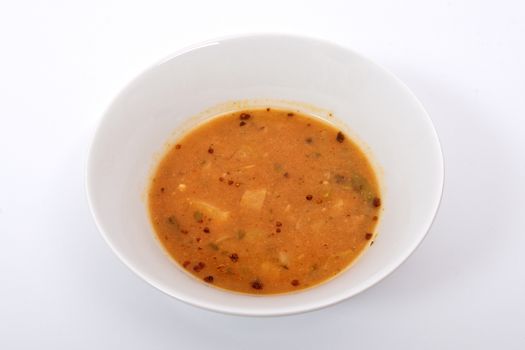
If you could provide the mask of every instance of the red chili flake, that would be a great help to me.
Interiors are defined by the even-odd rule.
[[[200,272],[205,266],[206,265],[202,262],[200,262],[194,266],[193,269],[196,272]]]
[[[269,112],[270,110],[270,108],[266,108],[266,111]]]
[[[279,229],[278,227],[276,230],[277,233],[280,233],[281,231],[280,227]]]
[[[368,240],[370,240],[373,236],[373,234],[371,233],[366,233],[365,235],[365,239]]]
[[[165,188],[163,187],[161,187],[160,190],[163,194],[165,192]]]
[[[239,259],[239,257],[237,253],[233,253],[228,257],[230,258],[232,262],[237,262]]]
[[[336,138],[337,142],[342,143],[345,139],[345,137],[343,133],[339,131],[337,134]]]
[[[240,127],[244,126],[245,124],[246,126],[246,122],[245,121],[241,121],[239,124]]]
[[[213,283],[214,279],[214,277],[210,275],[211,276],[207,276],[203,278],[204,281],[208,283]]]
[[[311,144],[313,141],[312,137],[307,137],[305,140],[306,143]]]
[[[278,227],[282,226],[282,223],[280,221],[276,221],[275,225]]]
[[[247,120],[251,118],[251,115],[247,113],[241,113],[240,116],[240,120]]]
[[[203,229],[204,233],[210,233],[210,229],[207,227],[206,227]]]
[[[183,267],[186,268],[187,268],[188,264],[189,266],[191,262],[187,260],[183,262]]]
[[[298,286],[299,286],[300,283],[299,282],[297,279],[295,279],[291,281],[291,285],[295,287]]]
[[[310,201],[311,199],[312,201],[313,197],[312,195],[308,195],[307,194],[306,199]]]
[[[263,289],[263,283],[258,280],[256,280],[252,282],[251,285],[253,289],[259,290]]]
[[[287,113],[287,116],[290,117],[294,116],[294,113]]]
[[[235,181],[229,180],[228,183],[228,185],[232,185],[234,182]]]
[[[290,176],[288,172],[286,172],[282,175],[286,178],[289,178]]]
[[[214,149],[210,146],[208,150],[208,153],[213,154],[214,153]]]
[[[180,150],[182,146],[179,144],[178,144],[174,147],[178,150],[179,148]]]
[[[375,207],[379,207],[381,206],[381,202],[380,198],[376,197],[374,197],[373,202],[373,206]]]

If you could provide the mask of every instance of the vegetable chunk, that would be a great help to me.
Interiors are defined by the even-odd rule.
[[[259,189],[257,190],[246,190],[242,196],[240,203],[242,207],[257,211],[260,211],[264,203],[266,197],[267,189]]]

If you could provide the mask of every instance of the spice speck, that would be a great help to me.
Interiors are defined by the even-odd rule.
[[[256,280],[252,282],[251,285],[253,289],[259,290],[263,289],[263,283],[258,280]]]
[[[214,277],[210,275],[205,277],[204,276],[203,280],[208,283],[213,283],[214,279]]]
[[[202,262],[200,262],[194,266],[193,269],[196,272],[200,272],[205,266],[206,265]]]

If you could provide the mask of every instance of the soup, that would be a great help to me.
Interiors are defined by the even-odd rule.
[[[209,284],[233,291],[256,294],[286,293],[313,286],[331,278],[349,266],[373,240],[381,202],[376,176],[366,156],[345,134],[319,119],[293,111],[266,108],[241,111],[216,117],[195,128],[184,136],[162,158],[152,178],[148,195],[150,217],[156,234],[168,253],[189,273]]]

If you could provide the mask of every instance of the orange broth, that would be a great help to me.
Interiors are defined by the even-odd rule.
[[[286,293],[316,285],[333,277],[350,265],[372,242],[381,204],[377,179],[367,157],[345,134],[319,119],[293,111],[266,108],[246,110],[216,117],[195,128],[185,135],[162,158],[151,181],[148,196],[148,202],[151,221],[160,241],[170,255],[186,270],[199,279],[218,287],[239,292],[258,294]]]

